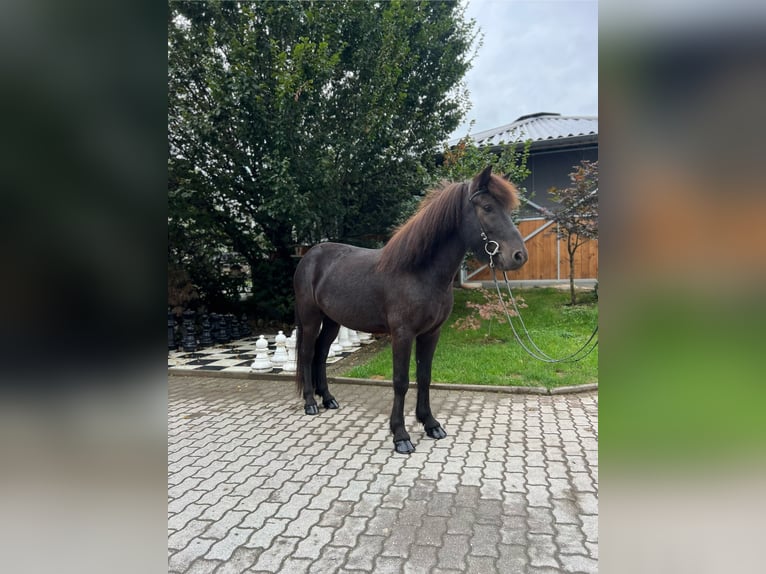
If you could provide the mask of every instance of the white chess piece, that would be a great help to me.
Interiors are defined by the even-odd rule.
[[[371,340],[372,338],[372,334],[360,331],[359,330],[358,335],[358,336],[361,342],[364,343]]]
[[[294,330],[293,333],[290,337],[286,339],[286,345],[287,359],[282,366],[283,372],[288,373],[295,373],[297,369],[297,365],[295,352],[296,344],[296,334]]]
[[[271,362],[278,366],[282,365],[288,358],[286,346],[287,337],[284,335],[283,331],[279,330],[275,338],[276,348],[274,353],[271,358]]]
[[[361,345],[361,341],[356,331],[351,329],[349,329],[349,338],[353,347],[358,347]]]
[[[273,366],[268,356],[268,341],[261,334],[255,344],[256,352],[256,356],[251,366],[250,371],[261,372],[267,372],[272,370]]]
[[[339,333],[339,343],[345,353],[353,349],[353,345],[350,339],[349,334],[349,330],[345,326],[341,326]]]
[[[340,343],[340,332],[336,337],[332,344],[330,348],[330,352],[332,352],[332,356],[336,356],[338,354],[343,352],[343,348],[341,344]]]

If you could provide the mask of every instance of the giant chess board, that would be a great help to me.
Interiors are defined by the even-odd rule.
[[[251,372],[251,367],[256,357],[256,344],[258,337],[253,336],[228,343],[200,349],[194,352],[186,352],[179,350],[168,352],[168,370],[182,370],[218,371],[246,373]],[[328,357],[327,364],[332,364],[355,352],[363,345],[373,342],[373,339],[359,341],[361,344],[335,352],[335,356]],[[268,353],[271,358],[276,350],[275,334],[263,336],[268,342]],[[275,365],[272,369],[265,373],[283,373],[282,365]]]

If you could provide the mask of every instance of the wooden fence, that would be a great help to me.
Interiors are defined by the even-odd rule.
[[[524,220],[518,223],[518,228],[525,240],[529,256],[528,262],[519,270],[506,272],[510,281],[569,281],[569,259],[565,240],[557,240],[555,233],[555,225],[542,218]],[[596,280],[598,276],[598,240],[591,240],[580,246],[575,254],[575,278]],[[492,277],[489,268],[475,261],[469,261],[467,274],[463,276],[462,282],[491,281]]]

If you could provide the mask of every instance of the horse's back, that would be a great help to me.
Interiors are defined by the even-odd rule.
[[[308,282],[315,286],[319,284],[324,278],[335,276],[341,278],[353,277],[362,274],[368,275],[373,273],[380,256],[380,250],[367,249],[339,243],[325,242],[316,245],[307,251],[299,263],[295,275],[296,287],[298,282]]]
[[[379,332],[385,330],[385,319],[382,315],[382,286],[375,269],[380,256],[380,250],[368,249],[337,243],[326,242],[318,244],[310,249],[301,260],[296,270],[294,281],[297,305],[300,313],[301,306],[312,305],[318,307],[323,314],[348,327],[369,332]]]

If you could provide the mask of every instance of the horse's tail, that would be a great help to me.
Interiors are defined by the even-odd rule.
[[[303,395],[303,367],[302,362],[300,359],[300,351],[302,344],[303,328],[296,309],[295,317],[296,329],[296,340],[295,355],[296,365],[295,384],[296,390],[299,395]]]

